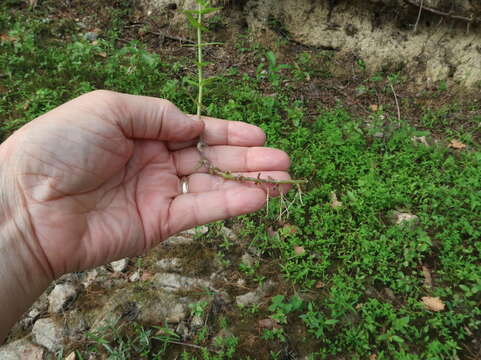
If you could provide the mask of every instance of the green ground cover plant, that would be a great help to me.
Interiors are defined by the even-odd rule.
[[[265,129],[269,145],[286,150],[292,158],[292,177],[306,179],[302,203],[293,201],[296,193],[287,194],[288,211],[279,222],[278,199],[272,199],[268,210],[234,220],[241,233],[261,253],[264,260],[278,262],[278,268],[294,289],[291,294],[278,293],[265,308],[250,313],[273,317],[283,329],[264,334],[266,341],[279,342],[288,341],[290,324],[297,321],[306,329],[305,341],[312,350],[309,359],[329,359],[340,357],[355,359],[475,359],[480,350],[481,310],[481,153],[476,135],[480,128],[481,120],[475,117],[462,129],[452,130],[449,126],[459,107],[455,104],[436,109],[426,108],[417,126],[381,109],[363,117],[353,114],[349,106],[340,102],[328,108],[319,106],[299,97],[296,85],[327,73],[311,69],[310,56],[301,54],[294,63],[282,65],[271,50],[255,48],[255,54],[262,52],[267,61],[254,76],[230,69],[217,73],[215,85],[206,87],[203,95],[205,115],[252,123]],[[192,83],[197,80],[189,58],[173,58],[157,53],[140,40],[119,42],[124,17],[131,11],[130,2],[114,5],[108,29],[96,42],[86,40],[74,20],[51,18],[41,9],[31,11],[19,8],[19,1],[0,4],[0,136],[4,138],[17,128],[43,113],[78,95],[98,88],[167,98],[189,113],[196,112]],[[105,338],[94,335],[82,356],[88,359],[88,352],[106,354],[112,359],[152,357],[176,341],[175,334],[159,335],[152,329],[136,324],[130,330],[131,338],[119,333]],[[234,338],[225,341],[220,353],[197,348],[185,349],[182,359],[242,358],[242,339]],[[430,311],[422,301],[422,297],[438,297],[446,307],[441,311]],[[416,221],[397,224],[393,218],[396,211],[417,215]],[[427,145],[413,140],[415,136],[429,136],[432,131],[443,136]],[[454,139],[461,140],[468,147],[459,149],[447,146]],[[252,277],[257,270],[244,267],[242,271]],[[426,268],[432,276],[431,284],[426,283]],[[243,46],[241,52],[252,51]]]

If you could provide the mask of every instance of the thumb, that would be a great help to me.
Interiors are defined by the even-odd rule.
[[[101,90],[85,95],[98,97],[98,100],[106,103],[110,108],[111,118],[109,115],[110,120],[120,127],[126,137],[134,139],[143,139],[167,141],[181,141],[190,140],[200,136],[204,128],[203,122],[187,116],[172,103],[168,100],[151,97],[131,95]]]

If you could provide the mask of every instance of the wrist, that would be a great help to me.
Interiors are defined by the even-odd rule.
[[[15,168],[8,163],[12,163],[7,144],[0,145],[0,290],[0,337],[0,345],[10,328],[41,294],[52,280],[51,272],[40,247],[35,238],[21,192],[17,187],[15,180]]]

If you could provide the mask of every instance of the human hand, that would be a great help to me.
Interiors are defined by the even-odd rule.
[[[205,173],[204,169],[199,169],[200,155],[195,146],[197,136],[202,135],[208,146],[206,153],[213,165],[227,171],[238,172],[255,177],[261,172],[264,178],[288,179],[289,158],[283,151],[262,147],[266,137],[260,128],[243,123],[207,118],[202,122],[185,115],[173,105],[165,100],[121,94],[105,91],[95,91],[73,100],[36,119],[19,130],[0,147],[0,156],[2,171],[4,210],[21,218],[23,238],[43,272],[52,280],[67,272],[80,271],[124,257],[142,254],[170,235],[198,225],[258,210],[266,202],[266,189],[255,185],[226,180]],[[181,177],[187,177],[189,193],[181,194]],[[276,189],[271,188],[268,195],[276,195]]]

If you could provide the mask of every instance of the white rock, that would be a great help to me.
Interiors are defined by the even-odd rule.
[[[98,33],[94,32],[88,32],[84,34],[84,39],[88,40],[89,41],[93,41],[97,40],[98,36]]]
[[[135,272],[129,277],[129,281],[131,282],[135,282],[139,281],[141,276],[140,277],[140,273],[141,272],[137,271]]]
[[[242,278],[241,278],[237,280],[236,284],[240,287],[245,287],[246,283],[246,280]]]
[[[94,283],[99,273],[97,270],[98,269],[94,269],[88,272],[87,273],[82,283],[82,285],[85,287],[83,288],[87,288],[93,283]]]
[[[196,329],[197,329],[203,326],[204,325],[204,321],[202,317],[197,315],[194,315],[191,321],[191,328]]]
[[[193,243],[194,241],[194,239],[190,237],[180,236],[174,236],[167,238],[162,244],[165,246],[174,246],[189,245]]]
[[[62,311],[68,304],[70,302],[77,296],[77,291],[76,287],[69,283],[57,284],[48,297],[49,303],[49,309],[48,309],[50,313],[57,313]]]
[[[411,139],[412,142],[416,144],[417,143],[424,144],[422,145],[429,146],[429,144],[427,140],[426,136],[412,136]]]
[[[125,258],[111,263],[110,264],[114,272],[122,272],[126,270],[129,262],[128,259]]]
[[[186,306],[183,304],[178,304],[174,305],[174,306],[169,313],[166,319],[167,323],[175,324],[180,322],[184,320],[186,317]]]
[[[232,241],[236,241],[237,240],[237,236],[234,232],[234,231],[229,228],[228,228],[224,226],[221,231],[223,235],[227,237],[228,239]]]
[[[181,259],[177,258],[169,258],[167,259],[163,259],[159,261],[156,263],[156,267],[161,271],[170,272],[176,272],[180,271],[182,267],[182,263]]]
[[[397,212],[395,214],[395,223],[398,225],[405,223],[417,224],[419,221],[419,220],[418,216],[409,213]]]
[[[31,360],[42,360],[44,355],[45,350],[41,347],[31,343],[27,338],[21,339],[0,347],[0,360],[24,360],[26,359]]]
[[[75,360],[77,359],[76,354],[77,353],[73,352],[69,354],[65,359],[66,360]]]
[[[32,331],[34,342],[46,348],[51,352],[55,352],[59,350],[63,347],[63,338],[64,340],[63,328],[53,320],[50,318],[44,318],[46,319],[41,319],[35,322]]]
[[[201,279],[182,276],[177,274],[169,273],[157,273],[153,279],[153,283],[167,291],[189,290],[210,288],[212,287],[210,282]]]
[[[247,306],[252,304],[259,303],[262,298],[267,295],[267,293],[276,285],[272,282],[268,280],[267,282],[257,288],[256,290],[236,297],[236,302],[238,306]]]
[[[245,253],[241,258],[241,263],[245,265],[250,267],[254,266],[255,262],[255,260],[252,256],[247,253]]]

